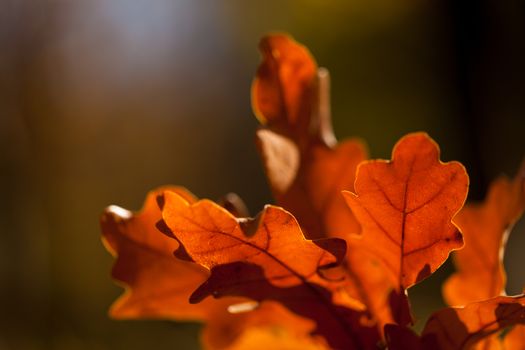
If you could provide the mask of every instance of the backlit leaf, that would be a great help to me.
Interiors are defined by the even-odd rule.
[[[525,298],[523,295],[515,297],[498,297],[476,303],[470,304],[463,308],[452,308],[444,309],[433,314],[428,321],[423,331],[422,336],[425,343],[433,342],[439,344],[441,349],[467,349],[484,338],[505,328],[517,324],[525,324]]]
[[[317,66],[307,48],[299,44],[286,35],[277,34],[264,37],[260,43],[259,48],[263,56],[263,62],[258,68],[255,80],[252,85],[252,103],[255,114],[261,122],[273,129],[288,135],[293,135],[297,138],[303,138],[309,132],[310,118],[313,105],[309,102],[313,100],[315,79],[317,74]]]
[[[302,60],[302,66],[315,67],[317,73],[306,78],[299,75],[290,75],[286,84],[266,85],[267,94],[277,96],[290,94],[297,95],[297,87],[302,87],[305,98],[291,101],[288,109],[279,108],[281,99],[269,99],[267,103],[273,103],[274,107],[268,110],[281,110],[280,123],[264,122],[272,117],[260,118],[264,113],[258,106],[264,103],[258,100],[256,93],[252,96],[254,110],[265,127],[257,131],[257,143],[272,191],[279,205],[291,211],[298,220],[307,237],[311,238],[328,237],[340,237],[352,241],[342,268],[346,283],[342,288],[341,293],[360,302],[366,310],[369,324],[377,323],[378,329],[382,331],[384,324],[394,321],[392,317],[389,304],[395,300],[398,305],[406,296],[396,297],[392,293],[393,287],[373,256],[362,249],[353,240],[352,234],[359,233],[360,227],[341,195],[341,190],[353,190],[357,165],[367,157],[365,147],[360,141],[351,139],[338,144],[332,131],[330,110],[329,79],[328,71],[322,68],[318,69],[313,59],[303,46],[297,43],[290,38],[281,36],[271,36],[264,39],[263,61],[259,69],[265,73],[262,77],[259,73],[254,82],[254,90],[261,85],[261,81],[280,81],[279,69],[267,70],[268,65],[286,70],[287,62]],[[296,119],[287,114],[297,110],[301,110],[299,127],[291,121]],[[268,54],[269,51],[278,54],[279,60]]]
[[[525,161],[512,182],[506,176],[502,176],[493,182],[489,189],[487,197],[482,204],[467,204],[458,214],[455,220],[464,235],[465,247],[454,253],[453,257],[457,270],[446,282],[443,289],[445,301],[450,305],[465,305],[471,302],[485,300],[500,295],[504,293],[506,279],[503,264],[503,254],[508,235],[516,221],[520,218],[525,209]]]
[[[161,213],[156,202],[156,196],[166,188],[162,188],[149,193],[141,212],[133,213],[120,207],[112,206],[108,207],[101,218],[101,225],[104,243],[116,258],[112,273],[112,277],[127,287],[125,294],[119,298],[111,308],[110,313],[113,318],[167,318],[196,320],[204,318],[207,312],[204,308],[192,306],[187,303],[187,299],[193,290],[208,277],[208,272],[198,265],[178,260],[173,257],[173,252],[178,246],[177,242],[170,239],[159,232],[155,226],[161,218]],[[180,188],[170,188],[189,200],[194,201],[193,196]]]
[[[257,132],[257,142],[268,179],[277,202],[295,215],[309,238],[332,237],[345,237],[346,234],[359,232],[359,226],[350,211],[345,205],[340,193],[344,189],[353,189],[356,166],[366,158],[366,150],[363,144],[356,140],[347,140],[338,146],[332,130],[330,110],[329,75],[326,69],[318,69],[314,60],[306,48],[287,36],[281,35],[273,35],[263,38],[260,47],[264,57],[252,86],[252,102],[254,111],[264,127]]]
[[[168,319],[182,321],[198,321],[205,322],[205,327],[202,333],[202,341],[205,349],[227,349],[235,346],[240,341],[247,343],[249,336],[244,333],[254,327],[258,330],[258,334],[276,343],[293,344],[296,339],[302,344],[319,347],[306,335],[315,327],[312,322],[295,315],[277,303],[264,303],[258,306],[255,311],[234,314],[228,311],[232,306],[247,301],[241,298],[224,298],[220,300],[209,299],[199,304],[190,304],[189,299],[193,291],[209,277],[209,272],[204,268],[196,264],[174,258],[173,253],[179,246],[177,242],[163,234],[155,227],[161,218],[161,212],[156,202],[156,197],[168,189],[177,193],[190,202],[195,202],[195,197],[183,189],[175,187],[165,187],[150,192],[141,211],[136,213],[114,206],[109,206],[101,217],[101,226],[105,245],[116,258],[111,277],[126,287],[126,291],[109,310],[112,317],[120,319]]]
[[[323,336],[331,347],[352,349],[371,348],[378,338],[374,330],[361,327],[361,335],[356,332],[359,314],[343,305],[335,305],[336,297],[330,287],[330,282],[323,279],[320,271],[340,262],[345,253],[344,241],[337,239],[328,239],[313,241],[306,240],[293,216],[281,208],[267,205],[256,219],[236,218],[227,211],[210,201],[204,200],[191,204],[176,193],[165,191],[163,199],[163,218],[173,235],[181,244],[181,248],[176,253],[179,257],[196,262],[210,269],[211,273],[210,278],[197,289],[190,298],[190,302],[199,302],[211,294],[216,297],[231,296],[240,296],[259,301],[268,300],[278,301],[295,313],[317,321],[315,333]]]
[[[465,307],[455,308],[447,308],[434,313],[427,322],[420,337],[409,329],[395,325],[387,325],[385,331],[390,350],[456,350],[471,349],[484,339],[510,326],[525,324],[525,296],[521,295],[514,297],[504,296],[470,304]]]
[[[376,160],[364,162],[359,166],[355,186],[355,193],[343,191],[348,204],[361,224],[363,231],[363,240],[367,248],[380,258],[385,270],[398,288],[406,289],[430,275],[446,260],[450,251],[461,247],[463,243],[461,234],[451,220],[464,203],[468,188],[468,177],[463,166],[457,162],[442,163],[439,159],[439,149],[436,143],[425,133],[414,133],[403,137],[394,148],[391,161]]]

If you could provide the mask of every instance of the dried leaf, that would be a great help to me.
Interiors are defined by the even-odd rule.
[[[393,283],[402,290],[406,289],[430,275],[446,260],[450,251],[463,245],[461,234],[451,220],[464,203],[468,188],[468,177],[463,166],[457,162],[442,163],[439,159],[439,147],[426,133],[414,133],[403,137],[394,147],[392,161],[375,160],[362,163],[358,169],[355,187],[356,194],[347,191],[343,192],[349,205],[363,227],[363,240],[366,247],[380,258]]]
[[[467,204],[458,214],[455,219],[464,236],[465,246],[462,250],[455,252],[453,256],[457,271],[446,282],[443,289],[444,298],[449,305],[465,305],[472,302],[484,300],[504,294],[506,280],[503,262],[503,254],[507,237],[516,221],[520,218],[525,209],[525,161],[513,181],[502,175],[490,185],[487,197],[482,204]]]

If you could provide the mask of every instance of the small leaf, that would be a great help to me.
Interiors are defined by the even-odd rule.
[[[463,166],[459,162],[442,163],[439,159],[439,147],[426,133],[414,133],[403,137],[394,147],[392,161],[375,160],[362,163],[358,169],[355,187],[355,194],[347,191],[343,192],[348,204],[361,224],[363,231],[363,244],[380,259],[393,283],[400,289],[406,289],[430,275],[446,260],[450,251],[461,247],[463,243],[461,234],[451,220],[463,205],[468,189],[468,177]]]
[[[260,122],[287,135],[304,135],[308,133],[312,108],[311,101],[314,95],[314,82],[317,72],[317,66],[307,49],[286,35],[277,34],[264,37],[261,41],[259,47],[263,57],[263,62],[259,67],[252,86],[252,104],[255,113]]]

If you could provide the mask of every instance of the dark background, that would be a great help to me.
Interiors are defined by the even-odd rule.
[[[130,209],[139,209],[147,191],[163,184],[182,184],[201,197],[216,198],[230,191],[240,193],[254,214],[271,199],[253,143],[257,123],[250,109],[249,89],[259,58],[256,44],[263,33],[276,30],[287,31],[310,48],[319,63],[332,71],[334,126],[339,138],[358,136],[367,141],[372,157],[389,157],[393,144],[405,133],[425,129],[441,146],[443,160],[459,160],[467,166],[471,179],[470,199],[482,199],[489,181],[502,172],[513,176],[525,151],[525,3],[519,0],[439,1],[240,1],[97,0],[91,1],[42,0],[0,1],[0,349],[155,349],[196,348],[199,325],[142,321],[114,322],[106,317],[108,306],[122,292],[108,277],[112,260],[101,244],[97,218],[107,204],[117,204]],[[441,306],[440,282],[451,270],[450,264],[410,292],[420,325],[431,310]],[[510,240],[505,262],[509,271],[509,293],[518,293],[525,282],[522,253],[525,247],[525,222],[521,220]]]

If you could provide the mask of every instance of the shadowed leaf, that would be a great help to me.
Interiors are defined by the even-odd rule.
[[[217,297],[228,296],[243,296],[257,301],[270,300],[279,301],[294,313],[315,320],[317,325],[315,333],[323,336],[331,347],[355,349],[362,348],[361,343],[374,344],[377,340],[377,332],[362,326],[363,335],[358,335],[354,328],[359,326],[357,322],[359,314],[352,310],[334,303],[337,298],[331,288],[331,283],[318,274],[320,270],[338,264],[346,252],[344,241],[337,239],[328,239],[316,241],[306,240],[293,216],[279,207],[266,206],[256,219],[248,219],[236,218],[213,202],[204,200],[191,204],[175,193],[168,191],[164,193],[165,203],[163,211],[163,218],[173,235],[183,246],[188,258],[212,270],[210,278],[193,293],[190,300],[198,303],[210,295]],[[334,286],[340,285],[335,281]]]
[[[501,349],[504,350],[522,350],[525,345],[525,325],[516,325],[506,334],[504,336],[502,340],[502,344]]]
[[[209,299],[197,305],[189,303],[190,294],[209,277],[209,271],[196,264],[176,259],[172,254],[179,246],[177,242],[158,231],[156,225],[161,219],[161,213],[155,199],[167,189],[177,193],[190,202],[195,202],[195,197],[182,188],[172,187],[165,187],[150,192],[141,211],[136,214],[119,207],[111,206],[106,209],[101,218],[101,225],[104,243],[107,248],[116,258],[111,277],[126,287],[126,291],[113,305],[110,310],[110,316],[120,319],[168,319],[180,321],[197,321],[206,322],[201,337],[205,349],[227,349],[241,341],[246,344],[250,338],[243,334],[255,327],[259,335],[277,344],[283,343],[290,347],[295,341],[319,348],[321,345],[315,343],[307,336],[315,325],[310,321],[296,316],[282,306],[276,303],[263,303],[253,311],[233,314],[228,311],[229,307],[244,302],[243,298],[224,298],[220,300]]]
[[[113,206],[107,208],[101,218],[101,226],[104,243],[108,249],[116,258],[112,271],[112,277],[127,287],[125,293],[115,302],[110,311],[111,316],[117,318],[167,318],[195,320],[203,318],[207,312],[200,307],[194,307],[187,303],[188,298],[192,291],[207,278],[208,272],[203,268],[197,265],[178,260],[173,257],[173,251],[178,247],[178,243],[161,234],[154,225],[161,219],[161,213],[155,201],[156,195],[163,192],[167,188],[162,188],[149,193],[141,212],[133,213],[122,208]],[[190,201],[194,201],[194,197],[181,188],[170,188],[186,198]]]
[[[405,327],[394,325],[386,325],[385,330],[389,350],[459,350],[477,348],[479,342],[504,329],[511,326],[525,324],[525,296],[521,295],[514,297],[497,297],[485,301],[473,303],[461,308],[446,308],[434,313],[428,320],[420,337]],[[497,342],[492,344],[497,346]]]
[[[366,150],[363,144],[356,140],[347,140],[338,146],[332,131],[330,109],[329,84],[329,75],[326,69],[318,69],[314,60],[306,48],[289,37],[281,35],[267,36],[261,42],[263,60],[252,86],[252,102],[254,111],[264,127],[257,132],[257,143],[269,183],[277,202],[295,215],[309,238],[332,237],[346,238],[347,233],[359,233],[359,227],[351,212],[345,205],[340,193],[344,189],[353,189],[356,166],[366,158]],[[300,98],[287,98],[285,105],[282,98],[261,98],[257,92],[263,90],[269,96],[304,96]],[[265,81],[278,81],[280,84],[266,84]],[[282,72],[287,72],[287,81],[283,80]],[[268,108],[261,109],[262,104]]]
[[[423,331],[422,336],[425,342],[434,342],[440,345],[442,349],[467,349],[484,338],[505,328],[517,324],[525,324],[525,296],[518,296],[516,297],[497,297],[488,300],[470,304],[463,308],[452,308],[444,309],[433,314],[428,321]]]
[[[296,94],[295,89],[299,86],[305,91],[301,94],[309,98],[293,101],[294,105],[289,111],[303,111],[299,116],[301,121],[297,124],[290,121],[296,119],[287,115],[287,109],[282,110],[280,123],[264,122],[267,118],[261,118],[265,127],[257,131],[257,144],[271,189],[279,205],[293,212],[308,238],[335,237],[345,238],[349,243],[352,238],[352,234],[359,233],[360,227],[341,194],[341,190],[353,190],[357,165],[367,157],[365,146],[358,140],[347,140],[338,145],[332,130],[330,110],[329,74],[325,68],[318,69],[310,54],[305,54],[306,49],[289,38],[280,36],[263,39],[266,50],[279,53],[280,62],[263,50],[263,61],[260,69],[266,72],[265,79],[279,81],[278,69],[268,71],[267,67],[281,64],[284,70],[287,62],[301,58],[304,66],[315,66],[317,71],[316,76],[306,79],[298,75],[290,76],[287,84],[267,86],[267,91],[276,90],[272,93],[276,96],[289,93]],[[396,292],[374,257],[359,247],[357,243],[351,243],[342,267],[346,282],[340,293],[359,301],[368,314],[366,324],[376,324],[381,332],[384,324],[394,321],[389,306],[389,299],[397,299],[399,304],[406,297],[391,298]],[[260,117],[261,112],[256,95],[251,95],[255,113]],[[259,86],[261,78],[257,76],[254,82],[254,87]],[[278,110],[279,100],[274,98],[274,110]],[[287,50],[281,50],[285,41]]]

